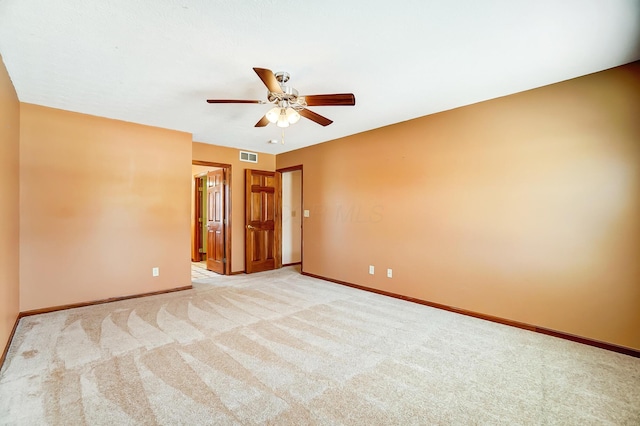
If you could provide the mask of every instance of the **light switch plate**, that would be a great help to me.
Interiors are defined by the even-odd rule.
[[[310,211],[308,210],[304,210],[304,217],[310,217]]]

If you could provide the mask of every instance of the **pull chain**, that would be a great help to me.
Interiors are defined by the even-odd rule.
[[[281,142],[284,146],[285,142],[285,131],[283,127],[282,132],[282,137]]]

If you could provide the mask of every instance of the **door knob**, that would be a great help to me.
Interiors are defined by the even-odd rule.
[[[257,229],[257,228],[251,225],[247,225],[247,228],[250,229]]]

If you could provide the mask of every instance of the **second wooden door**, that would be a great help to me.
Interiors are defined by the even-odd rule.
[[[281,190],[280,173],[255,170],[246,170],[245,211],[246,218],[245,241],[245,273],[251,273],[280,268],[282,264],[281,255],[281,213],[280,208]]]
[[[207,173],[207,255],[206,259],[207,269],[221,274],[225,274],[225,264],[226,260],[225,247],[225,232],[224,216],[225,208],[224,204],[225,200],[224,191],[224,169],[221,169]]]

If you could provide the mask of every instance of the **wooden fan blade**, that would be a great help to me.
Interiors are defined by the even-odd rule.
[[[317,123],[323,126],[326,126],[332,123],[333,121],[307,109],[303,109],[298,111],[300,115]]]
[[[251,104],[257,104],[264,103],[264,101],[256,100],[242,100],[222,99],[208,99],[207,102],[210,103],[214,104],[219,103],[232,103]]]
[[[271,70],[262,68],[254,68],[253,69],[268,89],[271,92],[280,94],[284,93],[281,88],[279,83],[276,78],[274,74]]]
[[[266,116],[264,116],[256,123],[255,127],[264,127],[268,125],[269,123],[269,121]]]
[[[308,106],[351,106],[355,105],[355,96],[351,93],[345,93],[341,94],[332,94],[310,95],[304,96],[306,102]]]

